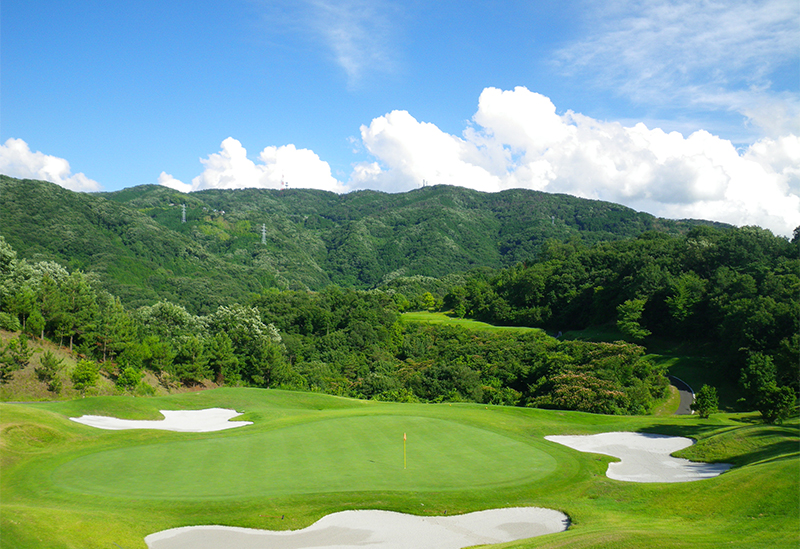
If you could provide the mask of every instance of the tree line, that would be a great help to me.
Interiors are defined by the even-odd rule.
[[[646,413],[668,386],[663,372],[644,358],[644,348],[624,342],[600,344],[556,340],[539,330],[526,333],[482,333],[449,326],[424,325],[403,322],[399,313],[413,302],[396,291],[365,291],[330,286],[320,292],[268,290],[247,303],[224,306],[207,315],[193,315],[180,305],[164,301],[129,310],[116,297],[96,288],[92,276],[48,262],[31,263],[16,258],[14,250],[0,237],[0,327],[53,341],[76,351],[82,358],[71,375],[77,387],[89,389],[101,368],[121,390],[146,394],[154,390],[143,381],[143,373],[149,369],[165,387],[196,384],[209,379],[219,384],[290,388],[381,400],[434,402],[459,401],[569,409],[606,413]],[[59,365],[42,360],[40,380],[51,382]],[[8,376],[22,363],[8,361]],[[8,346],[22,346],[23,335]]]
[[[663,371],[644,358],[645,348],[633,342],[646,342],[651,335],[709,343],[721,350],[721,368],[738,379],[748,408],[790,410],[798,392],[800,321],[800,237],[789,241],[753,227],[724,231],[699,226],[683,237],[649,232],[635,239],[587,245],[578,239],[544,242],[535,261],[500,270],[483,268],[442,278],[398,277],[379,290],[356,290],[331,285],[318,292],[267,289],[243,304],[222,305],[210,313],[194,315],[181,305],[167,301],[129,309],[118,298],[99,288],[93,276],[49,262],[28,263],[0,238],[0,327],[50,339],[79,353],[113,378],[120,390],[148,392],[142,374],[149,369],[165,387],[196,384],[208,379],[220,384],[301,389],[355,397],[404,401],[462,401],[568,409],[607,413],[646,413],[667,388]],[[556,331],[615,323],[630,342],[596,343],[557,340],[543,331],[487,333],[446,326],[403,323],[400,313],[408,309],[438,309],[496,324],[531,326]],[[7,370],[20,366],[9,358]]]
[[[634,239],[587,245],[575,238],[566,242],[547,241],[535,261],[495,272],[491,276],[477,277],[452,288],[444,298],[444,306],[464,316],[502,325],[537,326],[554,330],[578,329],[613,323],[632,341],[646,341],[650,335],[712,344],[721,354],[720,368],[738,379],[745,405],[751,408],[794,400],[800,391],[800,227],[791,241],[754,226],[722,231],[709,227],[697,227],[683,237],[651,232]]]

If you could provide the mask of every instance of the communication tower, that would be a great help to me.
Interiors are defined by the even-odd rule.
[[[182,223],[186,223],[186,205],[184,204],[182,204]]]
[[[262,244],[265,245],[266,245],[266,225],[264,224],[262,224]]]

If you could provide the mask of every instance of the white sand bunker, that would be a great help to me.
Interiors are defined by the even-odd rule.
[[[731,464],[717,464],[693,462],[685,459],[672,457],[670,454],[695,444],[690,438],[631,432],[611,432],[594,435],[582,436],[545,436],[546,440],[558,443],[582,452],[597,453],[619,458],[620,462],[609,463],[607,474],[610,479],[634,482],[683,482],[701,480],[717,476],[731,468]]]
[[[248,421],[239,421],[233,422],[229,420],[242,414],[234,410],[217,408],[210,409],[177,411],[163,410],[159,411],[164,416],[164,420],[128,420],[105,416],[85,415],[78,418],[68,418],[72,421],[97,428],[111,430],[140,429],[147,429],[166,430],[180,432],[212,432],[240,427],[252,424]]]
[[[569,518],[561,512],[542,508],[518,508],[495,509],[454,516],[422,517],[393,512],[375,510],[345,511],[326,516],[305,529],[293,531],[274,531],[216,526],[202,526],[171,529],[146,536],[145,541],[149,549],[224,549],[232,547],[239,549],[297,549],[315,547],[330,549],[345,549],[367,545],[371,549],[458,549],[475,545],[503,543],[567,530]]]

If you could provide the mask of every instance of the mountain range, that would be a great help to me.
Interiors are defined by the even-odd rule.
[[[408,276],[438,277],[482,267],[497,269],[535,259],[539,246],[548,239],[566,240],[579,238],[587,244],[635,237],[649,230],[682,235],[697,225],[726,226],[703,220],[667,220],[616,204],[530,190],[514,189],[496,193],[485,193],[452,186],[431,186],[396,195],[367,190],[341,194],[305,189],[269,190],[265,189],[207,190],[185,194],[163,186],[145,185],[107,193],[77,193],[44,181],[24,180],[0,175],[0,233],[22,258],[32,261],[53,260],[71,269],[95,273],[102,286],[132,307],[166,299],[201,314],[269,288],[319,290],[331,284],[364,289],[378,288]]]

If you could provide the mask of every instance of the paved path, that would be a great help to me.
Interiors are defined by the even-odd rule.
[[[677,415],[692,415],[691,405],[694,400],[694,393],[691,387],[683,381],[678,378],[673,376],[669,376],[670,382],[678,389],[680,397],[680,403],[678,409],[675,413]]]

